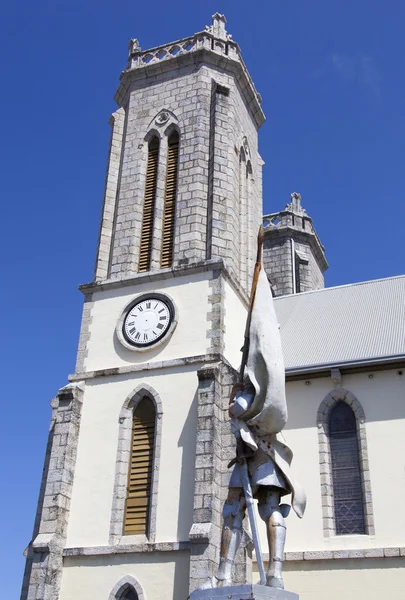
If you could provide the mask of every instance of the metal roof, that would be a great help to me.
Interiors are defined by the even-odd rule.
[[[339,364],[405,355],[405,275],[394,277],[323,289],[275,298],[275,306],[281,329],[281,334],[286,370],[298,370],[305,367]]]

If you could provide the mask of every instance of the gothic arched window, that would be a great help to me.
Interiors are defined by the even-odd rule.
[[[131,449],[125,507],[124,524],[124,535],[148,535],[151,500],[153,464],[154,457],[156,414],[155,407],[151,399],[145,396],[137,405],[133,413],[131,443]],[[134,600],[131,596],[126,600]]]
[[[168,137],[168,146],[167,165],[163,219],[161,257],[161,268],[167,268],[172,265],[173,255],[174,228],[175,220],[178,173],[179,143],[179,135],[176,130]]]
[[[357,431],[355,414],[350,406],[345,401],[340,401],[335,405],[330,414],[329,421],[329,435],[334,507],[335,524],[336,534],[366,534],[364,512],[364,503]]]
[[[159,154],[159,141],[157,137],[153,137],[150,141],[148,147],[148,154],[144,201],[142,223],[140,244],[139,265],[138,272],[144,272],[150,269],[153,234],[153,230],[155,207],[157,185]]]
[[[123,592],[123,593],[118,596],[117,600],[138,600],[138,596],[134,589],[132,587],[128,586]]]

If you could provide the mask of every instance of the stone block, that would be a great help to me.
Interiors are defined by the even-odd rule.
[[[226,587],[203,590],[196,590],[190,594],[190,600],[297,600],[300,598],[297,594],[284,590],[258,585],[245,584],[245,585],[230,586]]]

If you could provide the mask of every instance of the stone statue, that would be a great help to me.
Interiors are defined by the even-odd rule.
[[[231,394],[229,408],[232,430],[237,440],[237,456],[228,466],[235,465],[230,479],[228,495],[223,508],[223,526],[218,574],[202,588],[233,586],[232,568],[242,535],[242,525],[247,505],[252,533],[261,579],[260,583],[271,588],[283,589],[282,565],[286,532],[285,518],[291,509],[290,505],[281,503],[281,497],[291,494],[291,505],[298,516],[302,517],[305,510],[306,500],[305,492],[292,476],[290,468],[293,453],[279,436],[287,420],[287,410],[285,394],[285,373],[279,329],[270,286],[261,263],[261,241],[259,247],[252,288],[251,306],[246,327],[244,353],[240,374],[240,383],[234,386]],[[254,515],[253,498],[257,499],[259,515],[266,525],[269,548],[269,564],[266,574],[264,570]]]

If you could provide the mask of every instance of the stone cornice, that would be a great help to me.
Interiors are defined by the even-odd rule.
[[[148,542],[136,544],[124,544],[100,546],[77,547],[65,548],[63,551],[63,557],[92,556],[96,556],[118,554],[139,553],[162,552],[184,551],[190,549],[190,543],[187,541],[179,541],[175,542],[160,542],[152,543]]]
[[[358,559],[391,558],[405,557],[405,547],[367,547],[369,548],[355,549],[326,550],[295,552],[286,552],[283,559],[288,562],[307,561]],[[190,549],[190,541],[178,541],[176,542],[165,542],[109,545],[103,546],[73,547],[63,549],[63,557],[96,556],[118,554],[140,553],[163,552],[184,551]],[[268,554],[263,554],[264,562],[269,560]],[[256,561],[254,556],[253,560]]]
[[[204,272],[220,270],[244,304],[248,306],[248,298],[246,294],[235,279],[229,272],[223,259],[214,258],[196,262],[192,262],[187,265],[174,267],[166,269],[160,269],[143,273],[137,273],[125,278],[111,279],[100,281],[95,281],[79,285],[79,290],[86,296],[98,292],[136,285],[140,285],[149,282],[157,282],[174,278],[182,277]]]
[[[130,66],[120,75],[120,84],[115,96],[116,103],[121,107],[126,101],[127,95],[132,85],[136,82],[148,79],[169,71],[175,72],[184,66],[205,64],[232,73],[236,79],[258,128],[265,122],[265,116],[260,106],[261,98],[256,90],[242,57],[238,44],[231,40],[220,40],[207,31],[197,33],[193,36],[153,48],[143,52],[135,52],[130,58],[129,62]],[[177,55],[170,55],[170,49],[176,47],[181,48]]]
[[[367,547],[369,548],[357,549],[323,550],[298,552],[286,552],[284,555],[284,560],[291,562],[300,561],[333,560],[356,559],[386,558],[405,557],[405,547]],[[268,561],[269,557],[268,554],[263,553],[263,561]],[[252,561],[256,562],[255,556]]]
[[[361,372],[373,370],[384,370],[405,367],[405,355],[392,355],[394,356],[373,357],[350,361],[343,361],[335,363],[301,366],[286,368],[286,381],[315,377],[330,376],[331,370],[338,368],[342,374],[347,374],[355,372]]]
[[[185,366],[209,363],[222,362],[230,366],[229,362],[220,353],[211,353],[209,354],[199,355],[179,358],[168,360],[148,362],[149,363],[136,364],[125,366],[102,369],[94,371],[82,372],[69,375],[68,380],[72,382],[81,381],[103,377],[107,377],[147,371],[159,370],[169,368],[183,367]]]

